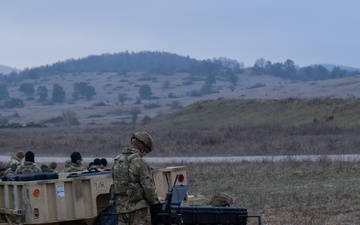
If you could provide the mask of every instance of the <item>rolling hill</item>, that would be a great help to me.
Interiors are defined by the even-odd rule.
[[[2,81],[6,83],[9,98],[23,102],[24,107],[5,107],[1,109],[0,123],[27,123],[31,122],[52,125],[59,125],[64,124],[64,116],[69,115],[81,124],[95,124],[144,123],[160,115],[166,115],[188,106],[209,100],[217,100],[211,107],[216,107],[220,99],[226,100],[231,99],[243,100],[256,99],[352,99],[360,97],[360,91],[359,87],[360,75],[354,74],[350,75],[345,71],[337,71],[347,75],[340,78],[303,81],[265,74],[255,76],[250,69],[239,69],[239,64],[228,59],[201,61],[168,53],[154,52],[142,52],[140,53],[126,53],[110,55],[92,56],[83,59],[66,61],[27,70],[10,77],[2,77]],[[75,84],[85,84],[93,88],[95,95],[88,98],[81,96],[74,98]],[[60,86],[64,92],[64,101],[60,102],[51,101],[54,85]],[[47,101],[40,102],[37,93],[39,87],[46,88],[48,92]],[[20,91],[22,85],[33,85],[34,93],[30,95]],[[226,109],[221,112],[235,113],[229,105],[222,105]],[[149,88],[145,99],[140,92],[143,87]],[[0,103],[5,104],[7,100],[3,99]]]
[[[35,86],[46,85],[50,91],[54,83],[63,86],[66,93],[66,102],[62,103],[43,104],[39,102],[37,96],[30,98],[19,91],[20,83],[12,84],[9,88],[9,95],[23,100],[25,104],[24,108],[1,109],[1,116],[11,122],[25,123],[30,122],[43,123],[59,116],[65,111],[74,112],[81,124],[89,124],[128,123],[132,121],[131,109],[137,108],[139,112],[137,122],[141,121],[144,117],[152,118],[158,115],[166,114],[200,101],[215,99],[274,99],[297,98],[306,99],[319,98],[323,99],[330,98],[343,98],[347,99],[358,98],[360,94],[359,84],[360,76],[329,80],[302,82],[293,82],[267,75],[255,76],[247,74],[238,74],[239,80],[238,84],[233,90],[228,82],[219,80],[212,86],[216,93],[201,96],[191,95],[201,89],[206,81],[202,80],[188,82],[189,74],[180,73],[173,76],[159,75],[146,76],[145,80],[143,73],[133,73],[126,75],[119,75],[115,73],[85,73],[79,74],[58,75],[36,80]],[[84,81],[93,86],[97,93],[90,101],[83,98],[72,100],[73,84]],[[149,85],[152,93],[152,99],[139,99],[139,89],[141,85]],[[122,104],[118,98],[119,94],[125,94],[127,99]],[[25,80],[21,83],[34,82],[34,80]]]

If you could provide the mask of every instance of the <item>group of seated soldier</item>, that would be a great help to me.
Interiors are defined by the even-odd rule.
[[[89,171],[96,171],[103,170],[107,169],[107,163],[108,165],[106,158],[95,158],[93,162],[90,162],[88,167]]]
[[[15,155],[11,157],[10,161],[6,164],[2,162],[0,162],[0,177],[10,174],[32,173],[35,172],[55,172],[57,167],[57,163],[55,162],[51,162],[48,166],[44,164],[39,164],[35,163],[35,154],[31,151],[27,151],[25,154],[22,150],[18,150]]]
[[[39,164],[35,163],[35,155],[32,151],[28,151],[25,153],[20,149],[15,155],[11,157],[11,160],[6,164],[0,161],[0,177],[10,174],[30,173],[37,172],[57,172],[57,163],[52,161],[49,165],[43,164]],[[82,157],[79,152],[75,151],[70,155],[70,159],[65,161],[64,167],[65,167],[64,172],[79,172],[88,170],[89,171],[99,171],[106,170],[108,163],[106,158],[95,158],[93,162],[90,163],[88,167],[84,166]]]

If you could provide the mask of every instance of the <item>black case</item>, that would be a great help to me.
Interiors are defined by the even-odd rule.
[[[88,171],[80,173],[71,173],[65,178],[70,178],[83,177],[97,175],[106,174],[110,174],[111,172],[111,170],[105,170],[101,171]]]
[[[180,223],[187,224],[227,224],[246,225],[247,223],[248,213],[246,208],[237,206],[227,206],[223,207],[217,206],[186,205],[178,206],[171,206],[171,211],[167,212],[161,211],[162,204],[151,205],[152,224],[170,224],[170,222],[176,224]]]
[[[30,181],[43,180],[58,179],[59,177],[58,173],[52,172],[40,172],[36,173],[32,173],[14,174],[6,175],[2,177],[2,181]]]

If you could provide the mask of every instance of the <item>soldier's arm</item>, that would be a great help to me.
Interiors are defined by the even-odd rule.
[[[140,164],[139,171],[139,175],[140,183],[144,193],[144,197],[146,201],[150,204],[153,204],[158,202],[158,198],[157,195],[155,185],[151,171],[147,164],[144,162]]]

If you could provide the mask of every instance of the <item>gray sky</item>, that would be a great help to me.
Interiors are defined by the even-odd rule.
[[[107,53],[150,51],[164,51],[198,59],[207,59],[217,57],[227,57],[242,62],[247,66],[252,66],[256,60],[262,57],[273,62],[283,62],[290,58],[298,65],[303,66],[322,63],[350,66],[360,68],[360,0],[191,0],[133,0],[129,1],[115,0],[0,0],[0,64],[21,69],[50,64],[72,58],[76,59],[88,56]]]

